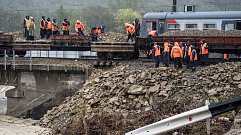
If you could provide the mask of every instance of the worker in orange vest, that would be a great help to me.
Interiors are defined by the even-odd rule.
[[[131,39],[132,43],[133,41],[133,39],[135,31],[135,27],[131,24],[126,23],[125,22],[126,32],[128,36],[127,40],[125,41],[128,42],[131,37]]]
[[[205,39],[202,39],[201,41],[201,45],[200,52],[201,56],[202,66],[206,66],[207,65],[208,57],[208,45],[205,41]]]
[[[83,23],[82,25],[82,21],[81,23],[78,19],[76,22],[75,29],[76,35],[84,35],[83,30],[84,32],[84,28],[85,30]]]
[[[172,47],[171,54],[171,58],[174,58],[174,69],[177,70],[178,68],[182,69],[182,66],[181,59],[183,56],[181,48],[179,46],[178,42],[175,42],[174,45],[174,47]]]
[[[150,31],[148,34],[147,39],[147,43],[150,44],[152,43],[152,37],[157,36],[158,36],[158,34],[156,30],[152,30],[154,31]]]
[[[224,53],[226,54],[223,54],[223,60],[224,62],[228,60],[228,54]]]
[[[196,69],[197,63],[197,53],[195,47],[196,46],[191,46],[191,50],[190,61],[190,66],[192,70],[193,73]]]
[[[186,61],[187,65],[188,70],[190,66],[190,60],[191,50],[191,46],[192,46],[190,42],[191,41],[187,41],[186,45],[184,51],[185,49],[184,53],[184,57]]]
[[[62,24],[63,26],[63,35],[69,35],[69,25],[70,25],[69,21],[65,18]]]
[[[158,68],[159,66],[160,61],[161,63],[161,49],[159,45],[158,46],[156,42],[155,41],[152,53],[153,57],[153,61],[156,63],[155,67]]]
[[[43,39],[46,34],[46,27],[45,16],[42,16],[42,18],[40,24],[40,33],[41,39],[42,37]]]
[[[170,52],[169,44],[168,43],[164,43],[164,50],[162,54],[163,58],[163,64],[165,67],[169,67],[169,63],[170,59],[169,57],[170,55],[169,56]]]
[[[27,39],[31,40],[34,40],[34,35],[35,25],[33,19],[33,17],[30,17],[30,21],[28,22],[27,29],[29,32],[29,38]]]
[[[54,35],[59,35],[60,33],[58,30],[58,28],[57,23],[55,18],[53,18],[52,27],[53,36]]]
[[[46,27],[46,39],[49,39],[50,35],[52,35],[52,24],[50,18],[47,18]]]
[[[27,38],[29,34],[29,30],[28,32],[27,27],[29,20],[29,16],[28,15],[24,18],[24,22],[23,25],[25,29],[25,32],[24,37],[26,37]]]

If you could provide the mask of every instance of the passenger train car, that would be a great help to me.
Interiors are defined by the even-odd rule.
[[[235,30],[233,29],[241,30],[241,11],[221,11],[217,12],[157,12],[149,13],[145,14],[142,21],[140,37],[146,37],[151,30],[157,30],[158,34],[161,34],[169,31],[176,30],[194,29],[205,30],[215,29],[220,30]]]

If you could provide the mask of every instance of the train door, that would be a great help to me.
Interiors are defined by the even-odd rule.
[[[236,28],[237,30],[241,30],[241,20],[237,21],[236,22]]]
[[[155,30],[157,30],[157,25],[158,27],[157,22],[157,20],[144,20],[146,21],[143,20],[141,28],[141,37],[146,37],[150,31]]]
[[[159,34],[163,34],[165,31],[165,23],[163,22],[159,22],[159,26],[158,31]]]
[[[223,21],[222,26],[222,30],[228,31],[229,30],[234,30],[235,28],[235,22],[233,21]]]

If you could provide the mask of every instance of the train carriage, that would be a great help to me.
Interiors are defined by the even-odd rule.
[[[176,30],[194,29],[205,30],[215,29],[220,30],[232,30],[236,29],[237,30],[241,30],[241,11],[222,11],[218,12],[158,12],[148,13],[144,15],[142,22],[141,29],[141,34],[140,32],[141,37],[146,37],[150,31],[155,30],[157,30],[158,34],[162,34],[169,31]]]

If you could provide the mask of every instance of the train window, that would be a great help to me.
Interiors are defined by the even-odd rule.
[[[149,23],[147,20],[145,27],[145,28],[147,31],[156,30],[156,22],[154,20],[153,22],[149,21]]]
[[[234,24],[230,23],[226,23],[228,24],[225,24],[225,31],[232,30],[234,29]]]
[[[197,24],[186,24],[186,29],[197,29]]]
[[[168,31],[176,30],[180,30],[180,25],[178,24],[168,24]]]
[[[203,30],[216,29],[216,24],[204,24],[203,29]]]

